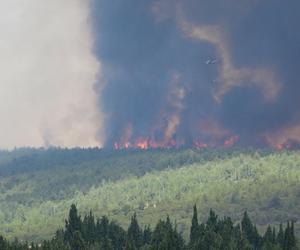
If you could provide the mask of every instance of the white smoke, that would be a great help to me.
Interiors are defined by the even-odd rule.
[[[101,124],[101,116],[97,110],[96,99],[93,86],[99,74],[100,64],[92,53],[93,40],[90,19],[90,5],[89,0],[0,0],[0,125],[0,148],[8,148],[24,146],[35,146],[54,145],[66,147],[81,146],[92,146],[99,145],[99,138],[95,138],[99,128],[96,124]]]

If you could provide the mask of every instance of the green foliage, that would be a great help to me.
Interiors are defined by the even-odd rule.
[[[143,233],[137,222],[136,214],[135,212],[133,216],[132,216],[130,225],[127,232],[128,232],[127,235],[128,243],[131,247],[135,249],[139,249],[143,244]]]
[[[167,221],[160,220],[157,224],[152,235],[152,237],[150,247],[151,250],[177,250],[184,249],[184,242],[181,236],[177,231],[177,228],[175,227],[171,224],[169,216],[168,216],[166,220]]]
[[[81,238],[81,234],[78,234],[78,232],[81,232],[82,226],[82,224],[80,216],[78,214],[76,206],[73,203],[69,212],[69,218],[66,222],[66,226],[65,240],[68,241],[74,241],[75,237],[77,242],[79,242]]]
[[[69,217],[66,221],[65,228],[57,231],[55,236],[51,240],[38,244],[19,243],[17,240],[13,242],[9,242],[0,236],[0,250],[23,250],[27,249],[40,250],[119,250],[123,249],[128,250],[251,250],[296,250],[298,249],[292,222],[288,222],[285,230],[283,243],[279,242],[281,232],[283,232],[283,226],[276,236],[275,228],[268,227],[263,237],[255,233],[258,231],[246,213],[244,215],[241,225],[234,226],[230,217],[225,217],[220,220],[212,209],[206,222],[199,225],[197,215],[197,209],[195,205],[190,232],[192,241],[186,244],[177,229],[172,223],[168,215],[166,220],[159,220],[153,232],[149,227],[145,227],[144,232],[139,226],[135,212],[132,217],[127,233],[117,224],[111,221],[105,216],[95,221],[92,211],[82,219],[78,216],[76,207],[73,203],[69,212]],[[255,235],[257,242],[252,240],[253,231]]]
[[[188,239],[189,217],[193,211],[191,204],[197,204],[199,217],[204,222],[211,206],[222,216],[230,216],[233,224],[239,221],[246,207],[259,232],[265,231],[269,224],[278,226],[287,220],[300,221],[300,156],[298,152],[287,151],[277,152],[266,150],[241,150],[237,149],[221,150],[173,149],[141,151],[137,150],[109,151],[98,149],[37,149],[20,149],[12,152],[0,152],[0,233],[9,239],[16,237],[25,240],[38,242],[52,238],[57,228],[64,226],[64,220],[68,215],[70,204],[77,204],[77,216],[88,214],[81,219],[86,222],[81,235],[83,240],[92,239],[96,236],[86,234],[93,218],[87,218],[91,208],[97,217],[106,215],[120,223],[124,229],[129,227],[128,216],[136,212],[142,229],[146,224],[153,228],[160,217],[169,215],[177,221],[178,231],[183,233],[183,238]],[[294,233],[299,234],[299,223],[294,223]],[[244,233],[241,237],[241,242],[250,241]],[[98,226],[97,230],[105,230],[105,221],[102,221],[102,227]],[[199,223],[199,230],[203,232],[203,225]],[[124,235],[118,240],[123,241]],[[210,237],[216,236],[211,232]]]

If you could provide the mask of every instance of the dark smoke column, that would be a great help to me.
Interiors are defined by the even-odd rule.
[[[242,2],[237,0],[220,1],[214,0],[158,1],[122,0],[110,1],[106,0],[100,1],[95,0],[93,4],[94,14],[93,19],[96,35],[95,52],[101,61],[104,78],[107,83],[99,95],[99,104],[107,115],[106,126],[106,147],[169,147],[185,145],[218,146],[231,142],[246,146],[252,145],[259,146],[281,144],[290,139],[296,140],[300,139],[300,124],[298,108],[300,104],[297,66],[300,59],[300,34],[297,30],[300,16],[297,12],[300,6],[299,1],[291,0],[287,5],[278,0]]]

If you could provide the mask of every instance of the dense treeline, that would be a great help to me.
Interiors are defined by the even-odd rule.
[[[25,148],[12,151],[0,151],[0,191],[4,192],[13,188],[21,183],[30,184],[33,179],[35,184],[30,190],[30,193],[13,193],[6,197],[6,202],[15,201],[25,205],[46,200],[56,201],[65,199],[74,196],[76,190],[86,191],[92,186],[96,186],[102,183],[102,181],[115,181],[132,176],[142,176],[146,173],[156,170],[160,171],[169,168],[177,168],[187,164],[208,162],[217,159],[224,159],[232,155],[236,155],[242,152],[230,149],[226,150],[208,150],[186,149],[177,150],[173,149],[129,150],[109,150],[94,148],[80,149],[82,148],[68,149],[55,148],[45,149],[35,149]],[[268,151],[262,151],[266,154]]]
[[[133,164],[131,171],[137,174],[142,174],[152,169],[161,170],[168,167],[176,167],[197,162],[202,163],[218,159],[223,159],[243,153],[254,154],[258,150],[248,149],[229,148],[219,149],[194,149],[186,148],[176,149],[172,148],[168,149],[157,149],[141,150],[137,149],[115,150],[110,150],[98,148],[81,148],[65,149],[56,147],[47,149],[43,148],[38,149],[32,148],[22,148],[11,151],[0,151],[0,174],[8,176],[15,174],[34,172],[41,170],[51,170],[59,168],[57,167],[73,168],[74,165],[79,166],[83,163],[89,162],[92,166],[97,162],[103,168],[111,167],[113,165],[117,166],[122,165],[128,167]],[[276,152],[271,149],[259,149],[260,155],[266,155]],[[103,177],[114,178],[114,171],[111,174]],[[119,163],[121,159],[122,164]]]
[[[172,223],[168,215],[165,220],[159,220],[153,230],[148,226],[141,228],[137,220],[136,213],[132,216],[130,224],[126,231],[115,222],[110,220],[105,216],[96,220],[92,212],[82,218],[79,214],[75,205],[73,204],[70,209],[68,218],[65,223],[65,228],[57,231],[53,239],[44,242],[40,244],[36,243],[20,243],[16,240],[11,243],[0,236],[0,250],[20,250],[31,249],[35,250],[39,249],[44,250],[143,250],[257,250],[294,250],[298,249],[295,235],[293,222],[287,222],[285,229],[281,224],[278,230],[269,226],[262,237],[246,212],[244,214],[240,223],[234,224],[229,216],[221,219],[211,209],[206,223],[199,223],[198,218],[196,205],[195,204],[191,224],[189,242],[185,243],[181,233],[178,232],[177,226]]]
[[[228,214],[234,222],[238,221],[246,207],[260,230],[265,230],[268,224],[278,225],[283,221],[294,220],[296,234],[300,236],[300,154],[295,151],[284,151],[227,149],[219,150],[205,149],[201,150],[195,149],[119,150],[111,151],[99,149],[51,149],[20,149],[10,152],[0,152],[0,234],[11,240],[16,237],[23,240],[38,241],[49,239],[56,229],[63,226],[63,222],[72,203],[77,204],[81,214],[85,214],[91,209],[98,218],[106,214],[112,219],[118,221],[123,228],[127,228],[129,212],[135,210],[141,223],[148,224],[153,228],[160,217],[168,214],[177,222],[179,230],[187,237],[189,226],[189,216],[193,208],[190,204],[196,203],[202,220],[212,206],[219,215]]]

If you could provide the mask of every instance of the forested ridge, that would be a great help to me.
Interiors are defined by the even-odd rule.
[[[200,220],[205,222],[212,207],[220,217],[228,215],[234,223],[238,223],[243,216],[243,212],[247,210],[261,235],[267,230],[268,224],[277,227],[287,221],[293,221],[295,233],[299,236],[300,200],[300,154],[296,151],[283,151],[243,149],[206,149],[202,150],[194,149],[127,150],[113,151],[98,149],[65,149],[51,148],[49,149],[20,149],[0,152],[0,234],[12,241],[16,236],[21,240],[40,242],[45,239],[52,238],[57,228],[62,227],[71,204],[76,204],[80,215],[88,214],[91,209],[97,218],[106,215],[111,219],[119,223],[122,228],[127,228],[129,224],[128,217],[135,211],[141,225],[149,225],[154,229],[158,220],[170,216],[177,224],[177,229],[186,241],[189,237],[190,217],[193,212],[193,204],[197,204]]]

